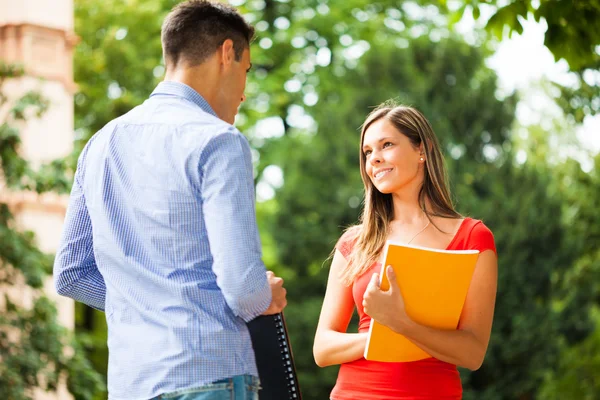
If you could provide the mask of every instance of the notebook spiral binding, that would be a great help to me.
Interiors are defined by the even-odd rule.
[[[288,336],[282,314],[277,314],[274,319],[278,335],[278,339],[282,350],[282,358],[284,370],[286,371],[287,382],[290,398],[291,399],[300,399],[300,394],[296,380],[293,360],[289,344],[286,339]]]

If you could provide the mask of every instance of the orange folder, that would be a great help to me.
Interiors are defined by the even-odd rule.
[[[388,241],[384,250],[384,262],[380,273],[382,290],[389,290],[389,283],[385,270],[385,266],[392,265],[396,274],[396,278],[404,299],[407,313],[413,320],[421,324],[435,328],[452,330],[456,329],[479,254],[478,250],[441,250],[405,245]],[[399,334],[372,319],[364,355],[367,360],[393,362],[408,362],[432,357],[401,334]]]

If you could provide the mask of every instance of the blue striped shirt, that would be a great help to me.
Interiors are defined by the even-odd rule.
[[[108,378],[109,399],[146,400],[164,393],[196,387],[228,377],[243,374],[258,375],[246,322],[264,312],[270,304],[271,294],[263,264],[255,214],[253,176],[250,148],[246,138],[236,129],[218,118],[207,102],[192,88],[176,82],[161,82],[148,100],[125,115],[110,122],[89,141],[79,158],[63,232],[54,265],[55,284],[58,293],[106,312],[109,353]]]

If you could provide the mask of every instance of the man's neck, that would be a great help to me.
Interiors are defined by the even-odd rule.
[[[217,115],[220,115],[217,99],[218,88],[215,84],[217,80],[210,68],[203,65],[191,68],[179,67],[168,70],[165,76],[164,81],[178,82],[186,85],[194,89],[207,102]]]

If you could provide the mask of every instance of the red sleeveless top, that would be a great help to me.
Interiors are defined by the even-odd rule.
[[[336,384],[329,398],[333,400],[460,400],[462,396],[462,387],[458,370],[454,365],[432,358],[412,362],[394,363],[371,361],[361,359],[341,365]],[[469,218],[465,218],[446,250],[470,250],[475,249],[481,252],[488,250],[496,251],[493,234],[481,221]],[[371,268],[354,281],[352,288],[353,297],[359,317],[359,332],[368,332],[372,318],[365,314],[362,305],[363,296],[373,273],[381,271],[381,263],[374,263]],[[337,243],[337,248],[346,259],[352,250],[353,243],[349,234],[344,234]]]

